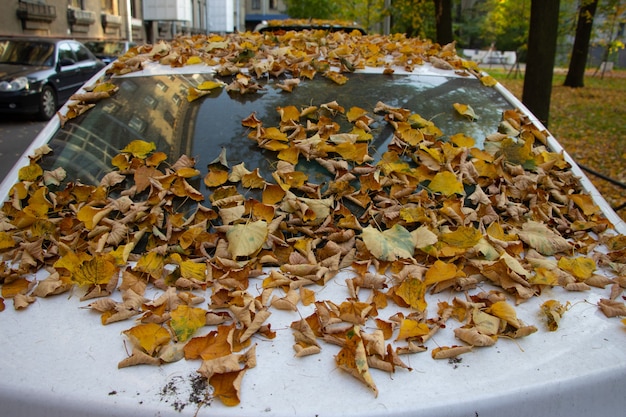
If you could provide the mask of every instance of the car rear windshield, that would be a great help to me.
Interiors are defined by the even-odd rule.
[[[389,106],[407,109],[434,124],[443,134],[437,140],[445,140],[458,132],[474,138],[477,147],[481,147],[486,136],[497,132],[504,111],[512,107],[496,90],[484,86],[473,77],[449,77],[425,75],[390,75],[353,73],[345,84],[338,85],[324,78],[302,82],[289,93],[276,86],[276,80],[263,84],[263,89],[251,94],[230,93],[224,88],[215,89],[208,95],[192,102],[187,101],[189,87],[198,85],[212,77],[205,74],[115,78],[111,81],[119,86],[119,91],[76,119],[69,120],[50,142],[55,151],[53,158],[44,160],[44,169],[63,166],[71,179],[94,185],[105,174],[112,170],[111,159],[130,142],[138,139],[155,143],[158,150],[166,153],[173,163],[183,154],[196,159],[196,168],[206,174],[208,165],[219,157],[224,148],[229,166],[243,163],[250,172],[257,168],[265,179],[270,178],[276,162],[276,152],[259,148],[256,142],[248,137],[252,129],[242,125],[242,121],[253,113],[266,127],[280,125],[279,109],[294,106],[299,109],[315,106],[322,108],[333,101],[347,111],[354,107],[362,108],[374,120],[370,125],[372,138],[369,142],[369,154],[376,160],[382,156],[393,136],[393,129],[382,114],[373,112],[379,101]],[[338,124],[338,133],[349,133],[354,127],[344,114],[329,114],[329,120]],[[481,117],[471,121],[454,110],[453,103],[468,103]],[[295,169],[312,171],[303,157]],[[327,113],[335,112],[330,106]]]

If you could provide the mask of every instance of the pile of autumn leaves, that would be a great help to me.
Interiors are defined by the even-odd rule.
[[[63,169],[45,173],[38,164],[51,149],[42,147],[20,171],[19,180],[3,206],[0,231],[2,297],[12,299],[16,309],[25,308],[38,297],[47,297],[81,287],[91,309],[99,313],[103,324],[134,318],[137,323],[124,332],[133,345],[132,355],[120,362],[119,366],[166,363],[182,359],[202,360],[199,370],[213,388],[213,396],[229,406],[239,404],[242,377],[256,363],[254,337],[274,338],[270,317],[273,309],[297,312],[300,306],[312,306],[314,313],[291,323],[296,356],[319,354],[325,342],[340,346],[335,363],[378,393],[371,369],[408,368],[401,356],[424,351],[428,340],[452,319],[460,323],[454,331],[460,345],[439,347],[431,352],[434,359],[455,357],[476,347],[491,346],[501,337],[520,338],[538,329],[519,320],[509,299],[518,304],[541,293],[544,286],[560,286],[569,291],[585,291],[592,286],[611,289],[598,305],[607,316],[626,316],[622,293],[626,285],[626,237],[603,233],[611,227],[580,186],[563,157],[544,147],[545,137],[520,113],[510,110],[503,115],[503,132],[486,137],[484,149],[475,148],[474,140],[461,134],[446,136],[432,123],[405,109],[378,103],[374,109],[344,108],[337,101],[304,108],[278,108],[280,124],[268,127],[253,114],[242,121],[259,147],[276,153],[278,163],[270,179],[240,163],[231,167],[226,152],[210,164],[202,180],[211,193],[206,197],[192,185],[201,175],[193,159],[183,155],[172,163],[150,143],[133,141],[112,160],[114,169],[95,186],[63,182]],[[371,115],[381,115],[394,129],[393,141],[376,162],[369,153]],[[329,283],[341,271],[350,271],[344,301],[317,300],[315,289]],[[541,306],[550,329],[555,330],[567,306],[550,299]],[[301,165],[318,164],[330,174],[327,184],[313,183]],[[451,301],[429,306],[425,295],[446,290],[460,294]],[[254,280],[262,280],[260,295],[253,295],[248,289]],[[148,287],[162,290],[156,299],[145,298]],[[349,121],[352,130],[341,132],[338,117]],[[184,202],[196,202],[191,213],[178,210]],[[600,268],[612,269],[613,279],[597,273]],[[259,199],[245,197],[250,189],[259,191]],[[387,307],[395,311],[390,317],[378,317]],[[494,290],[480,292],[484,282],[492,283]],[[596,245],[606,245],[608,253],[594,252]],[[454,106],[467,117],[467,107]],[[196,336],[208,326],[211,330],[203,336]]]

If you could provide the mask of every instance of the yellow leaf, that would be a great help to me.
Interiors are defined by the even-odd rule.
[[[564,307],[558,300],[549,300],[544,302],[541,306],[541,312],[546,316],[547,326],[550,331],[557,331],[560,320],[565,312],[567,311],[569,305],[569,301]]]
[[[343,142],[331,149],[335,152],[339,154],[345,159],[349,161],[354,161],[360,164],[365,162],[371,159],[368,153],[368,143],[353,143]]]
[[[125,170],[129,168],[130,166],[130,162],[127,156],[127,155],[122,154],[118,154],[112,158],[111,163],[112,165],[120,170]]]
[[[119,87],[116,85],[112,83],[108,82],[102,82],[104,83],[99,83],[94,87],[93,92],[103,92],[112,93],[116,91]]]
[[[176,170],[176,175],[182,178],[192,178],[200,174],[200,171],[194,168],[190,167],[184,167]]]
[[[229,175],[228,171],[221,168],[215,165],[211,165],[213,166],[209,166],[207,175],[204,178],[204,182],[207,187],[217,187],[225,184],[228,179]]]
[[[405,122],[399,122],[396,130],[396,134],[405,142],[412,146],[416,146],[424,140],[424,134],[420,130],[412,128],[410,124]]]
[[[396,340],[404,340],[412,338],[421,337],[429,334],[430,330],[426,324],[417,321],[412,319],[404,319],[401,321],[399,333]]]
[[[156,150],[156,145],[152,142],[148,142],[140,140],[134,140],[127,145],[121,152],[126,153],[130,153],[135,157],[143,159],[147,157],[150,153]]]
[[[596,268],[596,264],[594,260],[590,258],[585,257],[569,258],[565,257],[561,257],[558,261],[558,267],[561,269],[570,273],[580,280],[584,280],[591,277]]]
[[[142,255],[137,262],[134,268],[135,270],[147,273],[153,277],[157,279],[162,278],[163,270],[165,263],[164,257],[156,252],[149,252],[149,253]]]
[[[521,165],[526,169],[533,169],[537,164],[532,152],[532,145],[531,141],[520,143],[511,138],[505,138],[501,144],[501,150],[507,161],[514,164]]]
[[[452,246],[463,248],[470,248],[476,246],[482,238],[482,233],[473,227],[469,226],[459,226],[456,231],[444,233],[440,236],[440,240]]]
[[[491,314],[505,321],[512,326],[516,328],[520,328],[521,324],[516,316],[516,312],[513,306],[504,301],[497,301],[488,308],[486,312]]]
[[[496,85],[498,83],[496,79],[490,75],[480,76],[480,82],[481,80],[482,84],[488,87],[492,87]]]
[[[429,189],[433,192],[440,192],[446,196],[450,196],[454,194],[463,194],[464,190],[463,183],[458,180],[455,174],[451,172],[447,171],[443,171],[436,174],[429,185]]]
[[[450,137],[451,142],[458,146],[459,147],[463,147],[470,148],[474,146],[476,141],[472,138],[462,133],[458,133]]]
[[[36,181],[43,173],[43,169],[37,164],[31,161],[31,164],[27,166],[20,168],[18,172],[18,181]]]
[[[167,158],[167,154],[163,152],[155,152],[146,159],[146,164],[147,166],[156,167],[162,162],[163,162],[168,159]]]
[[[6,249],[10,248],[15,247],[16,243],[13,238],[13,234],[4,231],[0,231],[0,250]]]
[[[368,250],[378,259],[389,261],[394,261],[400,258],[411,258],[414,252],[415,244],[411,233],[401,225],[395,224],[392,228],[381,232],[370,225],[363,229],[362,234],[362,238]]]
[[[198,56],[192,56],[188,58],[186,62],[186,65],[192,65],[199,64],[203,62],[201,58]]]
[[[594,214],[600,210],[593,200],[592,197],[586,194],[570,194],[569,196],[571,200],[573,200],[576,205],[583,210],[583,213],[588,216]]]
[[[342,74],[338,72],[334,71],[329,71],[324,74],[324,75],[336,83],[336,84],[341,85],[345,84],[348,80],[348,78]]]
[[[435,283],[451,279],[457,277],[458,272],[456,265],[452,263],[448,263],[438,260],[436,260],[433,264],[428,270],[425,275],[424,285],[429,286]]]
[[[543,267],[539,267],[535,269],[535,275],[529,279],[529,283],[533,285],[543,285],[554,286],[558,285],[558,275],[553,271],[549,269]]]
[[[478,332],[484,335],[494,336],[498,334],[500,330],[500,319],[494,315],[488,314],[485,312],[476,308],[474,308],[472,312],[472,321],[474,325]]]
[[[231,227],[226,234],[226,238],[228,242],[228,249],[234,259],[240,256],[249,256],[261,249],[267,238],[268,234],[268,226],[266,222],[261,220],[245,224],[237,224]]]
[[[285,133],[280,131],[278,128],[274,127],[270,127],[266,129],[265,129],[264,133],[262,136],[263,139],[272,140],[283,142],[287,142],[288,141],[288,137]]]
[[[367,111],[359,107],[354,106],[350,108],[348,112],[346,114],[348,121],[352,123],[353,122],[361,117],[365,116],[369,113]]]
[[[185,342],[200,328],[204,326],[206,322],[206,311],[200,308],[191,307],[185,304],[180,304],[176,309],[171,312],[171,318],[169,324],[176,336],[176,340],[179,342]]]
[[[260,175],[258,167],[254,171],[244,175],[241,180],[242,185],[247,188],[253,188],[260,189],[264,188],[265,184],[265,179]]]
[[[206,277],[206,266],[204,263],[200,263],[189,260],[185,260],[187,261],[183,261],[179,264],[180,268],[180,273],[181,277],[201,281],[205,281]]]
[[[470,120],[473,121],[477,119],[478,119],[473,109],[470,105],[466,104],[457,103],[453,103],[453,106],[456,111],[461,115],[466,117]]]
[[[396,288],[395,293],[400,297],[411,307],[419,311],[423,311],[427,308],[427,303],[425,299],[426,285],[418,278],[408,277]]]
[[[134,327],[123,332],[134,344],[142,348],[146,352],[151,355],[162,345],[170,341],[170,333],[163,327],[155,323],[148,323],[146,324],[141,324]]]
[[[292,165],[296,165],[298,162],[300,152],[298,148],[294,146],[289,146],[286,148],[280,149],[277,156],[278,159],[284,161],[291,163]]]
[[[88,230],[92,230],[103,217],[111,211],[111,209],[103,209],[95,208],[91,206],[84,206],[77,212],[77,219],[83,222]]]
[[[84,262],[78,267],[73,269],[72,272],[71,280],[81,286],[88,285],[96,285],[107,284],[118,270],[112,257],[98,254],[90,260]]]
[[[299,121],[300,115],[300,111],[294,106],[289,106],[285,107],[278,107],[277,110],[281,117],[281,123],[288,123],[293,121],[295,122]]]

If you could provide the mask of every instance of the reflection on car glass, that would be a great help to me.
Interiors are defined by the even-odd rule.
[[[244,162],[250,171],[258,168],[264,177],[272,172],[274,155],[258,149],[256,144],[247,137],[249,130],[242,125],[242,120],[254,113],[268,125],[278,125],[280,117],[276,108],[290,106],[302,108],[312,105],[319,106],[337,99],[345,109],[356,106],[366,109],[375,120],[371,125],[373,137],[370,154],[379,159],[392,137],[392,130],[382,116],[372,113],[379,100],[389,105],[408,109],[427,120],[431,120],[448,136],[461,132],[474,138],[479,147],[485,136],[497,131],[502,112],[510,106],[495,90],[483,86],[475,79],[437,77],[420,75],[395,75],[390,77],[371,74],[351,74],[352,81],[339,87],[324,79],[303,83],[291,93],[286,93],[271,83],[264,84],[264,89],[253,95],[232,94],[220,89],[193,103],[185,99],[188,87],[198,85],[211,77],[204,74],[185,75],[123,78],[111,80],[120,86],[119,92],[79,118],[69,121],[53,140],[64,160],[73,160],[76,152],[89,152],[91,156],[81,155],[81,158],[93,158],[93,163],[74,165],[76,172],[71,174],[82,181],[95,182],[110,166],[110,159],[131,141],[137,139],[153,142],[174,161],[183,154],[198,158],[198,167],[205,172],[208,163],[218,157],[223,148],[228,148],[228,159],[233,165]],[[450,103],[469,99],[473,107],[480,109],[481,118],[479,122],[469,122],[454,112]],[[345,119],[336,118],[343,131],[351,127]]]

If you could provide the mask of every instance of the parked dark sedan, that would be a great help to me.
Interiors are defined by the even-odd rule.
[[[36,114],[40,119],[47,120],[54,115],[58,107],[99,70],[104,67],[104,63],[79,42],[74,40],[68,40],[37,38],[0,38],[0,114]]]

